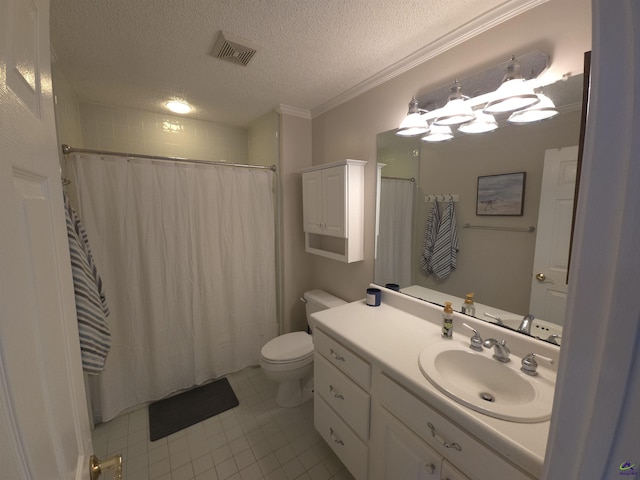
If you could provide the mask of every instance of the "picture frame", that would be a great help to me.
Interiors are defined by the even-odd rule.
[[[476,215],[481,216],[522,216],[524,211],[524,198],[526,179],[526,172],[509,173],[483,176],[478,176]]]

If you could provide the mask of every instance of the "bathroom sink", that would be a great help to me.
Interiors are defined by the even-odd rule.
[[[500,363],[492,357],[493,349],[476,352],[462,344],[448,341],[441,341],[424,349],[419,356],[419,365],[423,374],[437,389],[454,400],[474,410],[490,416],[515,422],[528,423],[547,421],[551,414],[555,384],[555,375],[552,371],[540,369],[538,376],[532,377],[520,371],[521,359],[512,355],[510,363]]]

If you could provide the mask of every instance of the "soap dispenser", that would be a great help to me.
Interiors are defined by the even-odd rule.
[[[474,295],[474,293],[468,293],[464,302],[461,308],[461,313],[471,316],[475,316],[475,307],[473,299]]]
[[[453,310],[451,306],[451,302],[445,302],[445,305],[443,315],[443,319],[442,336],[445,338],[452,338],[453,334]]]

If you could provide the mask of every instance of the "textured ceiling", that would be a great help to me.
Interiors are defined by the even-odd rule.
[[[522,0],[244,0],[51,0],[51,41],[57,64],[73,87],[80,100],[160,112],[164,101],[174,97],[183,98],[196,108],[189,117],[245,127],[280,104],[313,112],[409,56],[480,17],[496,10],[522,7]],[[247,39],[257,47],[257,53],[246,67],[213,58],[209,54],[219,30]]]

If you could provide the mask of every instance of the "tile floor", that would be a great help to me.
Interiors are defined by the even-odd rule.
[[[94,450],[98,458],[105,459],[119,452],[123,455],[123,479],[131,480],[354,480],[350,474],[313,427],[313,401],[293,409],[280,408],[275,403],[276,384],[267,379],[259,367],[253,367],[227,376],[240,402],[239,406],[167,437],[153,442],[149,441],[148,416],[146,407],[134,411],[97,426],[93,433]],[[102,478],[108,480],[113,478],[112,471],[106,471]]]

